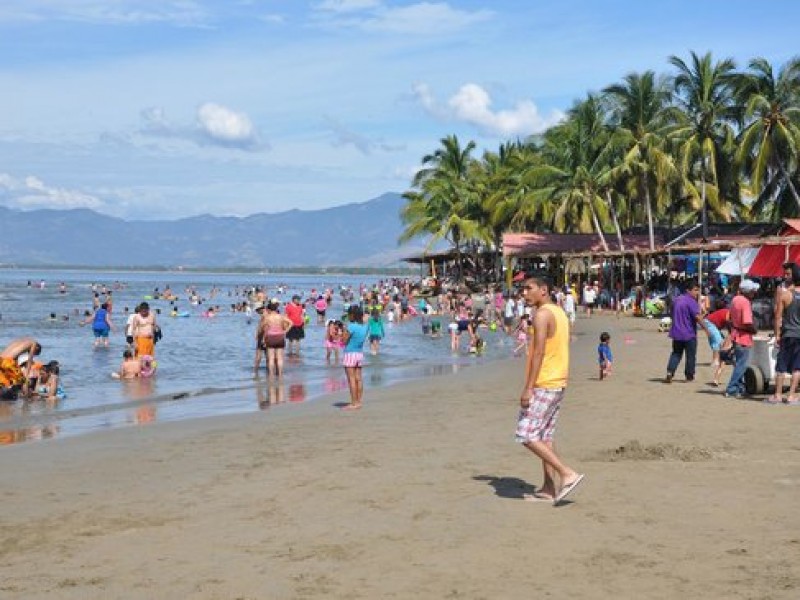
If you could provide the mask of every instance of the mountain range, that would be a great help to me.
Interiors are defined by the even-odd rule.
[[[260,213],[245,217],[224,217],[204,215],[170,221],[128,221],[100,214],[89,209],[22,211],[1,207],[0,264],[61,266],[76,265],[91,267],[113,266],[128,267],[144,266],[183,267],[256,267],[260,268],[301,266],[386,267],[399,265],[402,258],[419,253],[425,245],[420,242],[399,246],[398,238],[403,228],[399,216],[404,200],[398,193],[387,193],[369,201],[310,211],[295,209],[277,213]]]

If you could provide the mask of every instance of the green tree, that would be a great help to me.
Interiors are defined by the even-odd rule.
[[[632,73],[624,77],[622,82],[606,87],[604,93],[609,102],[614,131],[611,143],[623,152],[614,174],[615,178],[621,179],[629,176],[637,203],[626,208],[633,210],[637,204],[644,207],[649,239],[650,248],[655,250],[654,222],[656,218],[652,189],[663,184],[665,179],[675,175],[675,168],[671,157],[664,149],[665,110],[668,105],[670,93],[665,80],[657,77],[653,71],[646,71],[642,74]]]
[[[745,126],[740,135],[737,160],[749,178],[753,195],[762,202],[779,196],[782,190],[788,189],[795,204],[794,215],[800,208],[800,197],[790,175],[797,170],[798,148],[800,141],[800,56],[790,59],[776,74],[770,62],[763,58],[756,58],[750,61],[747,72],[737,79],[737,94],[741,104],[745,106]]]
[[[691,51],[689,64],[677,56],[671,56],[669,62],[678,70],[673,82],[676,109],[669,112],[675,124],[671,134],[679,141],[681,168],[690,193],[696,194],[695,173],[700,176],[700,203],[704,240],[708,235],[708,222],[709,202],[719,212],[724,212],[724,201],[719,192],[719,168],[722,162],[720,157],[725,141],[732,138],[732,124],[738,122],[740,113],[737,109],[734,97],[735,65],[733,59],[725,59],[715,62],[710,52],[701,57]]]
[[[399,238],[401,243],[422,235],[430,235],[429,247],[443,238],[452,243],[456,251],[457,263],[457,275],[460,282],[463,278],[462,251],[464,242],[481,236],[480,216],[475,214],[479,206],[468,176],[473,159],[471,154],[476,144],[472,141],[462,148],[457,136],[447,136],[441,140],[441,147],[422,158],[422,169],[416,174],[412,183],[412,189],[403,194],[408,203],[401,209],[401,219],[406,227]]]
[[[554,231],[588,232],[593,231],[597,233],[605,250],[609,250],[602,225],[607,219],[608,205],[601,194],[607,185],[608,165],[603,153],[609,138],[609,133],[605,121],[605,112],[597,96],[590,94],[586,99],[578,103],[570,110],[566,121],[552,128],[546,133],[543,154],[545,164],[533,168],[524,176],[524,183],[535,190],[536,201],[541,203],[549,199],[555,206],[552,224]]]

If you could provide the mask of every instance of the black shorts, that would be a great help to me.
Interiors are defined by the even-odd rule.
[[[780,345],[776,360],[775,371],[781,373],[791,373],[800,370],[800,338],[781,338]]]
[[[299,326],[293,325],[286,334],[286,339],[293,341],[298,341],[304,339],[305,335],[304,330],[304,326],[302,325]]]
[[[285,348],[285,341],[286,337],[282,334],[265,334],[264,339],[264,345],[265,349],[280,349]]]

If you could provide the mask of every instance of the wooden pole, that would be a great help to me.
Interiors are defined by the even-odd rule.
[[[698,283],[702,289],[703,279],[703,250],[701,249],[699,253],[698,264]]]

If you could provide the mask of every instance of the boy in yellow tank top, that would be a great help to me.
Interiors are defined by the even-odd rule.
[[[525,497],[530,500],[545,500],[557,505],[579,485],[584,476],[562,462],[554,450],[553,437],[558,414],[568,379],[570,326],[568,318],[562,309],[553,303],[551,296],[553,286],[547,277],[531,277],[525,281],[523,288],[523,300],[535,309],[533,320],[534,333],[531,337],[525,376],[525,383],[520,399],[520,410],[515,438],[543,461],[544,482],[534,495]],[[556,489],[556,475],[561,483]]]

